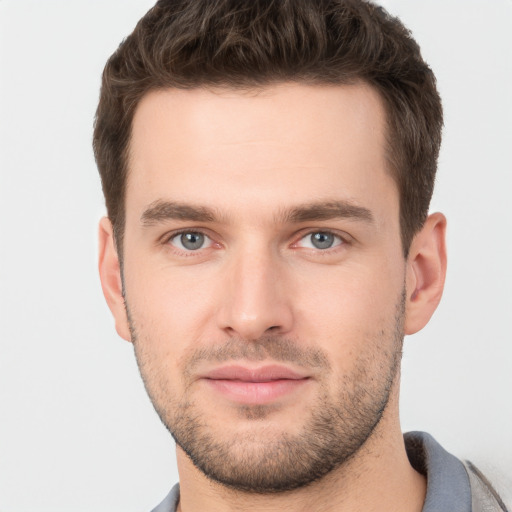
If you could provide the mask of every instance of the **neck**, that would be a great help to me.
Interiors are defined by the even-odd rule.
[[[398,407],[395,398],[390,402],[379,424],[370,437],[357,453],[347,462],[318,481],[299,489],[280,493],[266,494],[259,494],[236,491],[212,481],[196,468],[182,450],[178,447],[177,451],[180,480],[180,512],[198,512],[206,510],[213,512],[249,511],[282,512],[288,511],[303,512],[314,510],[318,512],[353,512],[357,511],[374,512],[385,510],[392,510],[396,512],[421,512],[426,494],[426,479],[412,468],[408,460],[398,418]],[[396,414],[390,414],[392,408]]]

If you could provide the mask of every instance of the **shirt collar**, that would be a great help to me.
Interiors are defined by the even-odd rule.
[[[411,465],[420,473],[427,477],[427,490],[426,497],[422,512],[437,512],[441,511],[460,512],[471,512],[471,493],[469,481],[466,471],[462,463],[455,457],[442,448],[432,436],[423,432],[409,432],[404,435],[406,449]],[[175,512],[179,499],[179,484],[176,484],[164,500],[151,512]]]
[[[407,453],[412,466],[427,478],[427,494],[422,512],[437,512],[443,510],[454,512],[471,512],[471,492],[469,478],[462,462],[442,448],[432,436],[423,432],[408,432],[404,437]]]

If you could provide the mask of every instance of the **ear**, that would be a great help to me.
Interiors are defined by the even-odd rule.
[[[429,321],[440,301],[444,286],[447,265],[445,235],[446,231],[446,217],[440,213],[434,213],[428,217],[421,231],[416,235],[412,241],[407,262],[406,287],[406,313],[404,329],[406,334],[413,334],[423,328]]]
[[[129,325],[123,294],[120,265],[113,232],[112,224],[108,218],[105,217],[101,219],[99,226],[99,269],[100,279],[104,296],[111,311],[114,317],[116,330],[120,337],[128,341],[131,340]]]

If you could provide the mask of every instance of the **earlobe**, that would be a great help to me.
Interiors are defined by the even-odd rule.
[[[100,220],[99,229],[99,272],[101,284],[104,296],[111,311],[114,317],[116,329],[117,333],[125,340],[130,341],[131,339],[123,293],[120,264],[113,233],[112,225],[109,218],[105,217]]]
[[[444,286],[447,265],[445,235],[446,231],[446,218],[440,213],[434,213],[428,217],[421,231],[415,236],[411,245],[407,262],[406,287],[406,315],[404,329],[406,334],[413,334],[423,328],[429,321],[440,301]]]

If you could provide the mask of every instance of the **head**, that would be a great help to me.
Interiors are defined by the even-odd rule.
[[[428,321],[440,298],[444,277],[444,217],[427,216],[440,140],[441,109],[432,74],[405,28],[379,8],[361,1],[159,1],[110,59],[105,70],[93,141],[109,213],[100,228],[100,271],[103,288],[121,336],[133,342],[141,374],[157,412],[176,439],[180,459],[216,481],[239,490],[264,493],[288,490],[311,483],[372,449],[371,439],[383,439],[398,423],[398,383],[403,334],[416,332]]]
[[[188,89],[207,87],[222,87],[235,90],[246,90],[284,82],[311,84],[351,84],[361,81],[372,86],[379,94],[386,112],[386,154],[388,170],[398,186],[400,201],[400,221],[403,250],[406,255],[414,234],[418,232],[426,218],[433,190],[442,130],[442,109],[433,73],[421,57],[420,48],[400,21],[372,3],[358,0],[257,0],[249,2],[197,0],[161,0],[141,19],[133,32],[110,58],[105,68],[94,133],[94,150],[102,181],[108,214],[113,226],[121,258],[124,228],[126,184],[129,170],[129,154],[133,117],[141,100],[148,92],[165,88]]]

